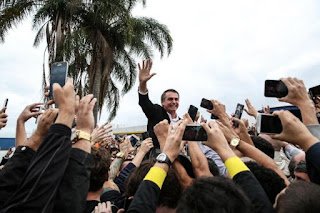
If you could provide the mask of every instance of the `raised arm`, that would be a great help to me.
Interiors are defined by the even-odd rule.
[[[150,73],[152,66],[152,61],[149,59],[145,60],[143,60],[142,65],[141,67],[140,63],[138,64],[139,70],[139,92],[143,93],[147,93],[148,89],[147,88],[147,82],[157,73],[154,73],[150,74]]]

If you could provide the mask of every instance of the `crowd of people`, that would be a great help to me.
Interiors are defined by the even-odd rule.
[[[148,137],[135,144],[127,136],[116,138],[111,135],[112,127],[108,122],[100,126],[94,124],[93,109],[97,100],[90,94],[79,99],[70,78],[62,88],[58,83],[53,85],[53,100],[46,102],[47,107],[54,104],[59,108],[49,108],[41,110],[42,103],[34,103],[26,106],[17,119],[15,148],[8,151],[1,161],[0,172],[0,213],[19,212],[49,212],[104,213],[139,212],[143,213],[160,212],[219,212],[223,213],[232,212],[291,212],[320,212],[320,128],[317,114],[320,110],[319,94],[314,102],[309,96],[303,81],[295,78],[282,78],[281,81],[288,87],[288,94],[278,101],[286,102],[298,107],[301,113],[302,121],[288,111],[276,111],[272,113],[281,119],[282,131],[278,134],[258,134],[254,128],[248,126],[248,121],[227,114],[225,105],[217,100],[211,99],[213,109],[207,110],[219,119],[208,121],[198,114],[193,121],[188,113],[178,116],[177,111],[180,99],[178,91],[171,89],[165,90],[161,97],[161,104],[154,104],[149,98],[147,83],[155,74],[151,73],[152,63],[149,59],[139,64],[139,104],[148,119]],[[207,141],[182,141],[186,125],[197,124],[203,127],[207,135]],[[27,138],[25,124],[31,117],[38,117],[37,128],[31,136]],[[247,98],[245,112],[257,119],[258,112]],[[5,128],[8,117],[4,107],[0,112],[0,128]],[[263,113],[270,113],[268,109]]]

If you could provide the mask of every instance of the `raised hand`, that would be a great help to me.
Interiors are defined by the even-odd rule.
[[[43,103],[33,103],[33,104],[26,106],[24,110],[21,113],[18,118],[18,120],[23,121],[21,122],[26,122],[28,120],[32,117],[36,118],[38,116],[43,113],[40,108]]]
[[[160,122],[154,126],[154,132],[159,142],[160,148],[160,150],[163,150],[164,145],[165,145],[168,133],[168,130],[170,126],[168,122],[168,120],[164,119],[164,120]]]
[[[7,117],[9,116],[5,113],[6,107],[4,107],[0,112],[0,129],[1,129],[6,126],[6,124],[8,120]]]
[[[77,97],[76,105],[77,107],[76,106],[77,115],[76,113],[77,119],[76,123],[77,125],[77,130],[81,130],[86,132],[90,134],[92,133],[94,126],[94,122],[93,109],[95,104],[97,100],[95,97],[94,99],[92,94],[90,94],[80,99],[82,100],[78,101],[79,98]]]
[[[111,204],[110,200],[109,202],[108,200],[106,204],[105,202],[100,203],[95,207],[94,212],[95,213],[112,213]]]
[[[65,125],[71,128],[73,119],[74,119],[75,115],[75,106],[76,102],[75,95],[74,87],[71,79],[69,77],[66,83],[62,88],[58,83],[53,83],[53,94],[54,100],[56,104],[59,108],[59,114],[56,123],[60,123]]]
[[[98,124],[94,130],[93,130],[91,135],[93,143],[105,141],[109,139],[109,134],[112,130],[112,126],[107,124],[110,124],[107,122],[100,126],[99,128]]]
[[[248,100],[250,99],[246,99],[245,101],[248,109],[243,108],[245,109],[244,110],[247,114],[256,118],[257,118],[258,112],[252,105],[250,101]]]
[[[296,106],[299,107],[307,102],[311,102],[311,100],[309,97],[308,93],[304,84],[303,81],[296,78],[281,78],[281,81],[287,86],[288,90],[288,95],[284,97],[278,99],[279,101],[284,102],[291,103],[291,104]]]
[[[150,73],[152,66],[152,61],[149,59],[145,60],[143,60],[142,64],[142,68],[139,62],[139,65],[138,63],[139,71],[139,91],[145,93],[147,92],[147,81],[148,81],[157,73],[154,73],[150,74]]]
[[[305,152],[315,143],[318,142],[318,139],[312,135],[303,123],[296,117],[291,113],[289,111],[285,111],[281,110],[282,111],[276,111],[272,114],[279,116],[280,119],[282,124],[283,129],[281,133],[275,135],[271,135],[272,138],[277,139],[282,141],[286,141],[291,143],[299,145]]]
[[[149,152],[152,147],[153,149],[153,143],[152,138],[148,138],[144,140],[141,144],[139,151],[140,152],[144,153],[144,155],[148,153]]]

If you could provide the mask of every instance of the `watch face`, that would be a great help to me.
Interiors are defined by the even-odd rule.
[[[232,139],[230,143],[232,146],[236,147],[239,143],[239,139],[235,139],[237,138],[233,139]]]
[[[162,153],[158,155],[157,160],[160,161],[165,161],[166,157],[166,155]]]

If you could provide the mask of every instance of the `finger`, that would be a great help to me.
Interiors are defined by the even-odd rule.
[[[45,103],[34,103],[30,105],[28,105],[29,110],[30,109],[32,109],[36,107],[39,107],[39,105],[43,105]]]
[[[89,94],[87,95],[80,100],[80,105],[83,104],[89,104],[93,98],[94,97],[93,94]]]
[[[139,62],[138,65],[139,71],[141,71],[141,67]]]
[[[90,108],[90,110],[94,110],[93,109],[97,101],[97,98],[93,98],[89,104]]]
[[[109,124],[108,120],[107,122],[106,122],[100,127],[103,128]]]
[[[29,115],[32,117],[36,117],[44,113],[42,112],[33,112]]]
[[[0,113],[4,113],[5,112],[7,108],[5,107],[3,107],[0,112]]]
[[[200,125],[204,128],[207,133],[209,133],[210,129],[209,125],[207,123],[203,123],[203,121]]]
[[[62,97],[63,96],[63,92],[61,87],[60,84],[56,83],[54,83],[53,86],[53,97],[57,97],[61,96]]]
[[[77,114],[79,108],[80,96],[78,95],[76,95],[75,100],[75,114]]]
[[[54,100],[50,100],[45,104],[48,106],[49,106],[55,103]]]
[[[49,92],[46,92],[44,93],[45,97],[49,97]]]
[[[152,78],[155,74],[156,76],[156,73],[152,73],[151,75],[150,73],[150,78]]]
[[[106,210],[111,211],[111,202],[109,201],[107,201]]]
[[[2,113],[1,116],[1,118],[7,118],[9,116],[5,113]]]

